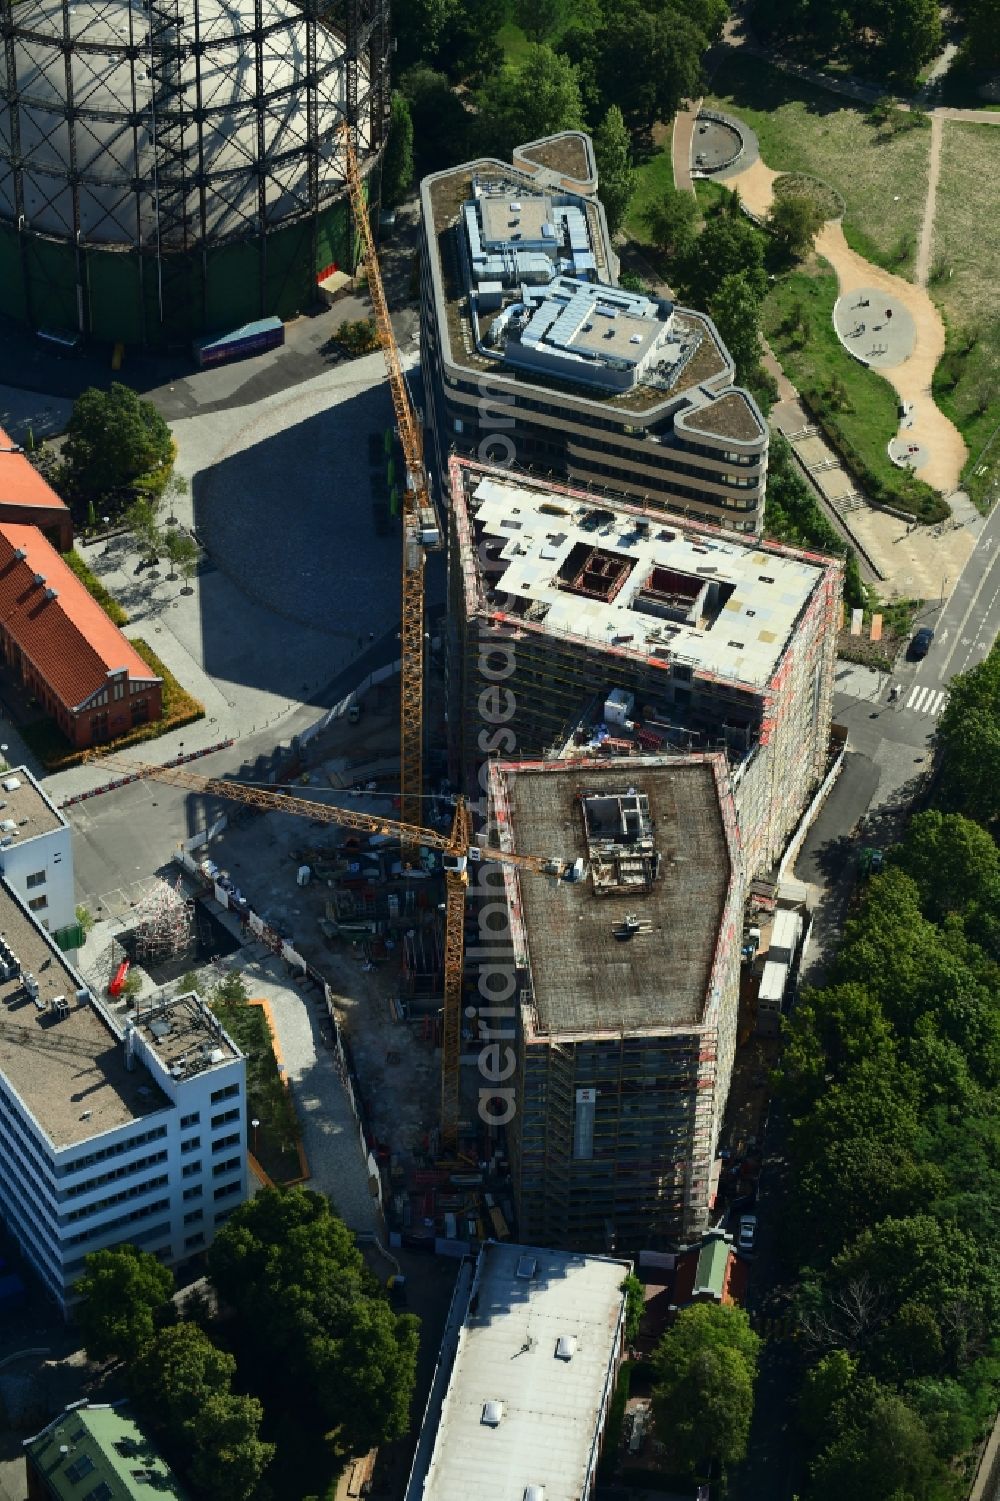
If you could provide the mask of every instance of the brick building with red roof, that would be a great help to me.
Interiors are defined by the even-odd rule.
[[[36,526],[0,522],[0,654],[31,694],[44,706],[68,740],[78,749],[110,740],[162,714],[162,683],[110,619]]]
[[[23,451],[4,430],[0,427],[0,522],[23,523],[37,526],[55,547],[65,553],[73,545],[73,526],[69,509],[32,465]]]

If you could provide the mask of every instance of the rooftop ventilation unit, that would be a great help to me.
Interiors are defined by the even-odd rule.
[[[493,1399],[485,1402],[482,1409],[481,1423],[486,1426],[498,1427],[502,1419],[503,1413],[503,1403],[499,1400]]]
[[[537,1269],[537,1262],[535,1258],[526,1255],[519,1258],[517,1265],[516,1272],[517,1277],[525,1280],[529,1280],[533,1278]]]
[[[58,591],[51,587],[45,589],[44,595],[45,599],[50,601],[58,598]]]
[[[26,551],[22,548],[16,548],[14,555],[17,560],[21,561],[25,560],[27,556]]]
[[[39,572],[34,573],[34,582],[38,585],[44,585],[46,581],[45,576]]]
[[[4,790],[8,792],[13,792],[19,789],[22,785],[21,779],[15,776],[11,776],[4,779],[2,785]]]
[[[544,1501],[545,1493],[544,1486],[536,1484],[529,1484],[524,1488],[523,1497],[523,1501]]]
[[[577,1340],[575,1336],[569,1335],[561,1335],[556,1342],[555,1357],[564,1361],[570,1361],[576,1352],[577,1346]]]
[[[0,829],[5,833],[15,833],[18,827],[17,821],[10,819],[0,820]]]

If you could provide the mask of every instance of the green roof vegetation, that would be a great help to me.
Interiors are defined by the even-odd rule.
[[[63,1501],[153,1501],[154,1496],[159,1501],[185,1501],[185,1495],[168,1465],[134,1420],[118,1407],[85,1405],[64,1411],[44,1431],[24,1444],[31,1463],[43,1477],[50,1493]]]

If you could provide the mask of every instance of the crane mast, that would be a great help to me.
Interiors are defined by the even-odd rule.
[[[430,496],[424,460],[422,434],[404,374],[388,308],[351,128],[345,122],[339,129],[345,152],[346,176],[354,221],[361,239],[363,257],[379,340],[382,347],[406,471],[402,512],[402,572],[400,650],[401,666],[401,807],[403,824],[418,825],[421,821],[421,800],[423,789],[424,620],[424,583],[425,547],[442,545],[440,530]],[[408,839],[403,851],[412,858],[416,846]]]
[[[573,880],[580,876],[573,864],[557,858],[517,853],[474,844],[470,817],[464,798],[457,797],[451,831],[447,834],[396,820],[285,794],[271,787],[204,776],[187,769],[108,759],[106,764],[131,775],[148,778],[267,811],[278,811],[364,832],[398,837],[404,846],[424,845],[441,853],[445,876],[445,956],[440,1125],[442,1147],[449,1155],[457,1151],[460,1119],[460,1063],[464,959],[464,920],[469,865],[478,861],[496,861],[525,870]]]

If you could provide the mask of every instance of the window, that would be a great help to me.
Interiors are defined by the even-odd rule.
[[[36,888],[46,883],[47,872],[44,870],[32,873],[27,876],[26,884],[28,889]]]
[[[113,688],[113,695],[115,700],[119,700],[124,697],[125,685],[123,681],[119,680],[114,683]]]
[[[200,1232],[185,1239],[185,1248],[189,1250],[196,1249],[204,1244],[204,1234]]]
[[[201,1197],[203,1189],[200,1184],[187,1189],[183,1193],[183,1200],[188,1201]]]
[[[213,1169],[213,1176],[218,1177],[222,1176],[227,1172],[237,1169],[240,1165],[240,1157],[234,1157],[216,1165]]]
[[[113,1493],[107,1482],[102,1480],[99,1484],[84,1497],[82,1501],[112,1501]]]
[[[29,908],[32,912],[37,912],[46,908],[48,904],[47,896],[43,895],[29,900],[28,904]]]
[[[201,1174],[202,1166],[200,1160],[184,1166],[182,1176],[186,1178],[195,1176]]]
[[[211,1126],[214,1129],[239,1119],[241,1113],[238,1107],[212,1116],[211,1121]]]
[[[65,1475],[74,1485],[95,1469],[93,1458],[88,1454],[83,1454],[66,1468]]]
[[[239,1133],[235,1133],[218,1139],[212,1144],[212,1153],[216,1154],[239,1143],[240,1139]]]
[[[181,1146],[181,1154],[187,1154],[200,1148],[200,1137],[195,1136],[182,1141]]]
[[[199,1208],[184,1215],[184,1224],[187,1225],[199,1222],[203,1217],[203,1210]]]
[[[181,1129],[185,1129],[198,1124],[200,1119],[200,1112],[195,1112],[181,1117],[180,1122]],[[213,1119],[213,1125],[216,1123]]]
[[[240,1086],[234,1083],[222,1089],[215,1091],[211,1094],[211,1104],[217,1104],[226,1099],[230,1099],[238,1095]]]
[[[238,1180],[214,1190],[214,1199],[217,1201],[240,1191],[240,1185]]]

